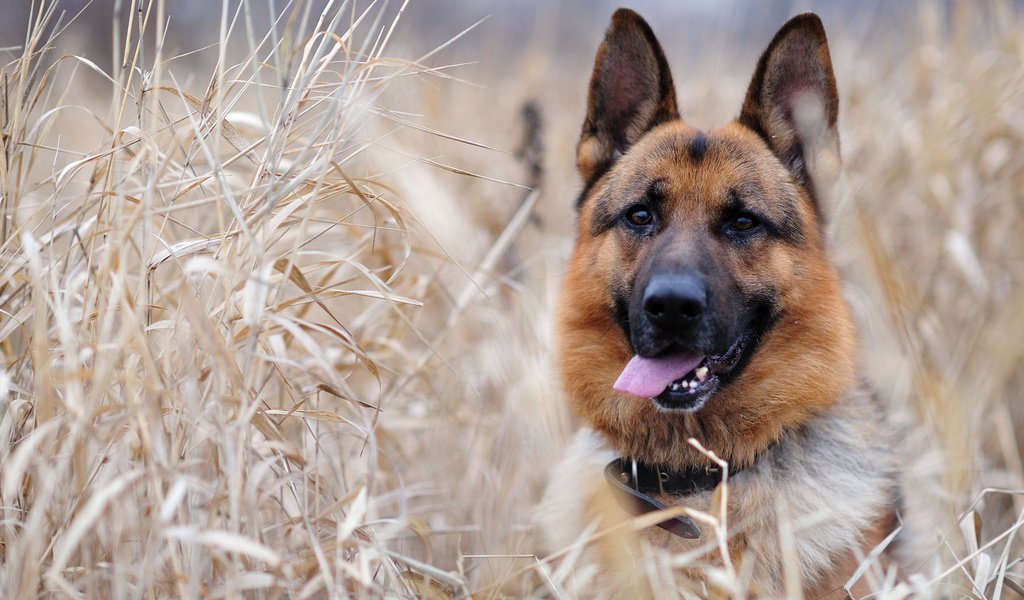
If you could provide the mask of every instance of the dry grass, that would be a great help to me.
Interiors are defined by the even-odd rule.
[[[446,68],[446,53],[473,38],[474,31],[429,55],[402,55],[395,11],[295,2],[269,27],[258,25],[267,5],[253,2],[219,10],[220,35],[202,55],[214,66],[197,76],[195,63],[164,48],[167,0],[133,0],[115,30],[115,70],[60,51],[61,37],[77,25],[52,2],[38,1],[23,45],[3,67],[0,254],[0,596],[146,597],[568,595],[587,572],[574,547],[543,563],[533,555],[529,511],[572,424],[560,404],[547,357],[550,307],[571,235],[574,172],[571,166],[591,46],[555,61],[540,39],[513,65]],[[888,26],[901,35],[887,43],[830,25],[843,102],[845,192],[831,215],[836,255],[863,326],[865,357],[873,378],[911,428],[921,505],[938,524],[933,561],[912,579],[924,597],[1024,597],[1024,434],[1024,343],[1024,110],[1024,21],[1012,3],[964,4],[948,12],[923,4]],[[755,57],[753,46],[676,75],[686,116],[709,125],[731,117]],[[539,195],[505,181],[530,183],[532,173],[512,153],[523,133],[517,112],[525,98],[538,97],[545,123],[546,173]],[[652,552],[645,564],[655,581],[672,581],[679,559]],[[485,91],[454,78],[496,72]],[[741,574],[720,572],[724,586],[742,589]],[[912,587],[876,584],[896,599]]]

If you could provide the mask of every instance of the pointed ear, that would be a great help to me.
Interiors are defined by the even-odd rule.
[[[825,31],[820,19],[814,13],[805,13],[793,18],[781,28],[760,58],[738,121],[758,133],[792,173],[798,183],[805,186],[817,201],[827,193],[838,177],[840,161],[837,121],[839,101]]]
[[[589,90],[587,115],[577,147],[577,165],[584,182],[589,184],[607,170],[618,156],[624,152],[650,129],[662,122],[678,118],[678,112],[672,80],[664,54],[650,27],[637,13],[627,9],[619,9],[613,16],[604,40],[597,53]]]

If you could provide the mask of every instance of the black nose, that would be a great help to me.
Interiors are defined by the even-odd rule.
[[[689,326],[701,318],[706,309],[707,301],[706,289],[701,279],[692,274],[667,274],[653,276],[645,290],[643,298],[643,309],[649,321],[656,327],[663,330]]]

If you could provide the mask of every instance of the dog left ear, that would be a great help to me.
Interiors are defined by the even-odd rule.
[[[604,40],[598,50],[590,83],[586,118],[577,147],[577,165],[583,181],[589,184],[606,171],[619,155],[625,152],[648,131],[662,122],[679,118],[674,87],[667,62],[661,47],[649,25],[634,11],[620,8],[613,16]]]
[[[739,121],[760,135],[802,186],[817,200],[834,184],[839,172],[840,157],[837,123],[839,99],[824,27],[817,15],[806,13],[794,17],[781,28],[760,58],[744,102]]]

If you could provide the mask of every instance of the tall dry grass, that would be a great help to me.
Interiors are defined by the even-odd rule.
[[[571,236],[575,178],[572,161],[592,45],[573,55],[555,52],[557,33],[536,34],[514,60],[460,67],[450,54],[487,36],[460,22],[436,51],[413,52],[403,8],[294,1],[265,23],[267,5],[253,2],[217,6],[218,35],[197,61],[167,48],[167,0],[132,0],[111,21],[115,50],[110,65],[61,50],[78,23],[55,2],[36,1],[24,43],[3,67],[0,252],[0,592],[1,596],[186,597],[570,596],[591,571],[573,546],[552,559],[537,558],[531,536],[531,506],[573,425],[560,404],[548,350],[550,310]],[[830,212],[833,247],[861,322],[867,370],[909,428],[916,496],[910,500],[935,521],[934,560],[905,584],[875,581],[883,596],[1024,597],[1024,496],[1022,378],[1024,279],[1021,190],[1024,185],[1024,21],[1013,3],[958,4],[951,10],[927,3],[865,29],[828,22],[843,100],[844,194]],[[685,116],[705,126],[731,117],[763,39],[675,71]],[[536,127],[519,119],[524,102],[534,97],[540,107],[544,176],[517,149]],[[670,583],[679,561],[650,550],[644,572]]]

